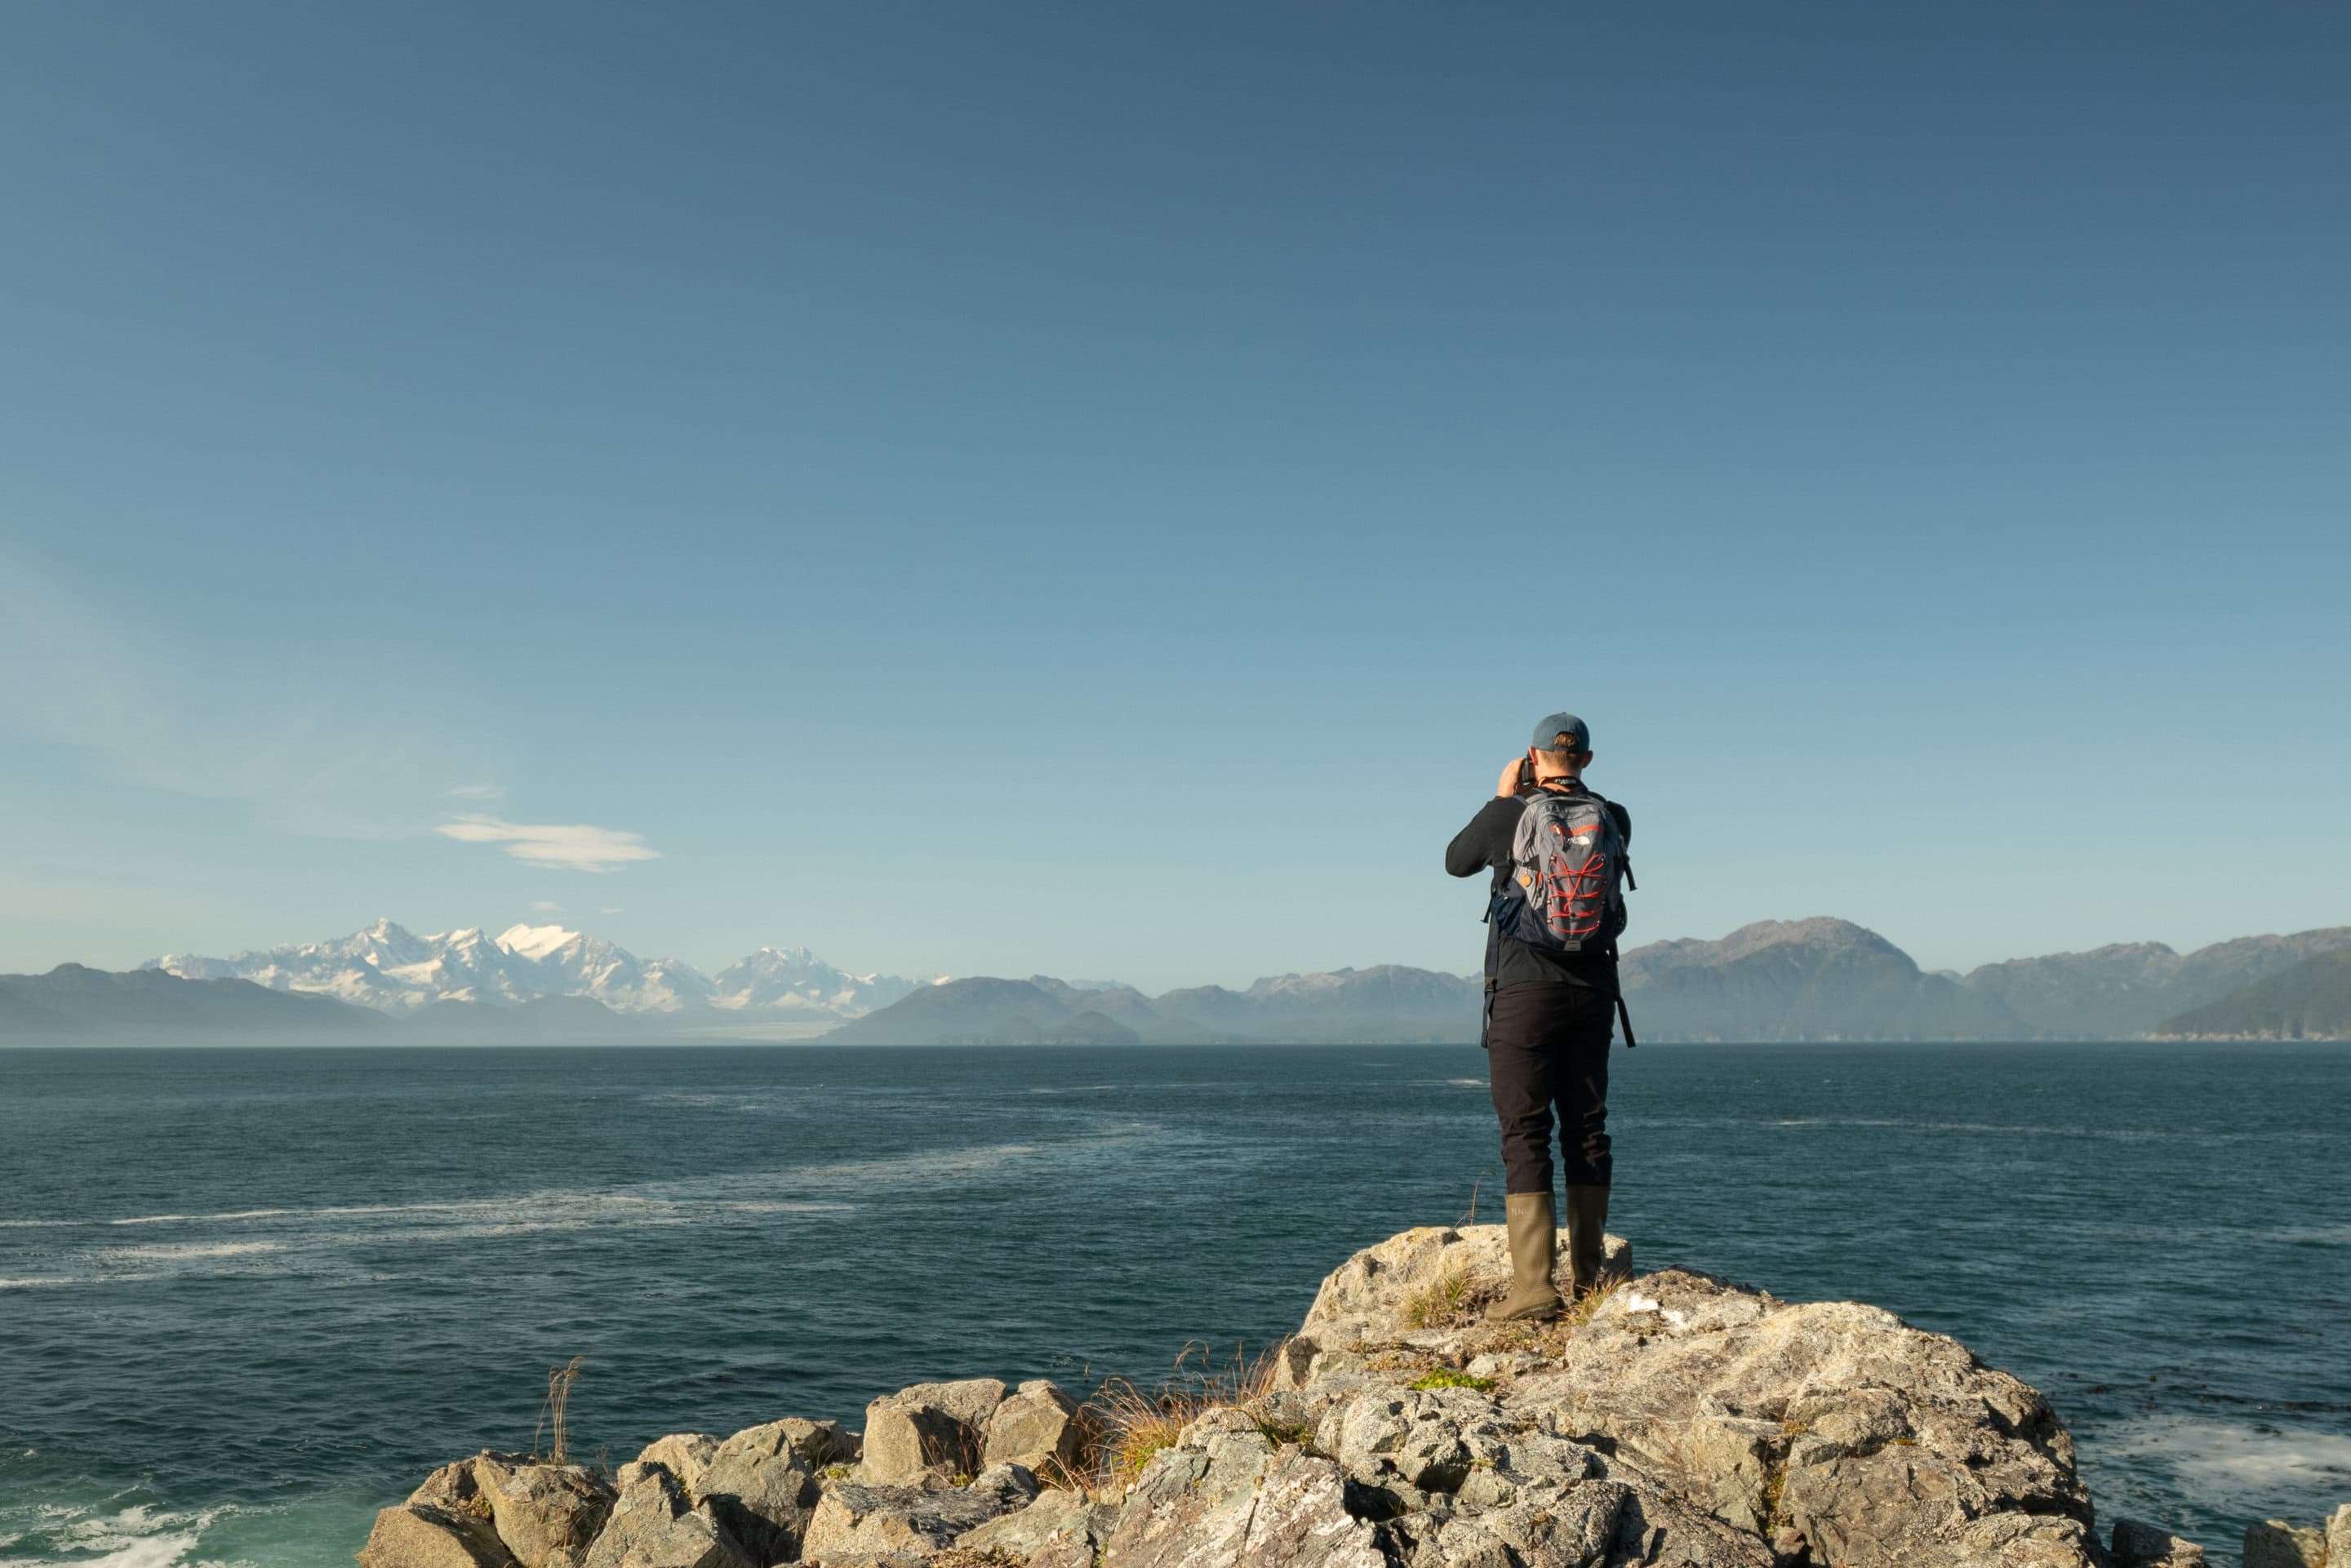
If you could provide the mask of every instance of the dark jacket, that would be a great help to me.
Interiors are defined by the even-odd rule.
[[[1614,991],[1615,983],[1613,961],[1603,954],[1571,955],[1529,946],[1489,927],[1485,975],[1495,988],[1526,984],[1571,984]],[[1488,869],[1492,874],[1489,896],[1500,894],[1510,873],[1513,839],[1531,789],[1516,797],[1490,799],[1455,837],[1446,851],[1446,871],[1455,877],[1468,877]],[[1632,827],[1628,810],[1614,800],[1605,802],[1629,847]]]

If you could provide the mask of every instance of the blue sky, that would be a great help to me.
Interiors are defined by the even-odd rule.
[[[1539,714],[1567,706],[1593,724],[1596,783],[1635,812],[1635,937],[1713,936],[1750,919],[1834,913],[1878,928],[1932,967],[2137,938],[2178,944],[2351,921],[2346,702],[2351,572],[2351,15],[2335,7],[1963,6],[208,5],[19,4],[0,16],[0,970],[225,950],[345,932],[381,914],[422,930],[554,918],[697,964],[796,942],[859,968],[1119,977],[1153,988],[1377,961],[1473,968],[1479,897],[1437,859]]]

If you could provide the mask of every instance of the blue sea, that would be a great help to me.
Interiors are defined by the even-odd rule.
[[[664,1430],[726,1430],[790,1413],[856,1422],[870,1397],[921,1378],[1156,1375],[1191,1343],[1255,1348],[1297,1326],[1322,1275],[1355,1249],[1409,1225],[1499,1216],[1499,1159],[1474,1047],[853,1050],[806,1046],[729,1049],[0,1051],[0,1565],[347,1563],[372,1517],[438,1462],[484,1446],[529,1448],[549,1365],[586,1358],[572,1408],[573,1450],[623,1460]],[[2351,1494],[2351,1049],[2326,1045],[1651,1046],[1615,1053],[1612,1122],[1619,1159],[1612,1228],[1633,1239],[1640,1267],[1687,1264],[1800,1299],[1858,1297],[1954,1336],[2045,1390],[2072,1427],[2102,1521],[2122,1512],[2178,1527],[2231,1562],[2246,1522],[2275,1514],[2312,1522]]]

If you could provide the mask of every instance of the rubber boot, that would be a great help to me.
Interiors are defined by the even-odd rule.
[[[1563,1305],[1552,1279],[1555,1260],[1555,1219],[1553,1194],[1547,1192],[1506,1195],[1507,1239],[1512,1270],[1512,1285],[1508,1294],[1483,1314],[1488,1322],[1541,1321],[1554,1317]]]
[[[1605,1249],[1605,1228],[1610,1188],[1604,1186],[1570,1186],[1566,1187],[1568,1246],[1572,1293],[1579,1301],[1602,1286]]]

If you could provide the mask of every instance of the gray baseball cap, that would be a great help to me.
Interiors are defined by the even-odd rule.
[[[1547,716],[1536,726],[1531,746],[1537,749],[1583,752],[1591,750],[1588,727],[1580,717],[1563,711]]]

